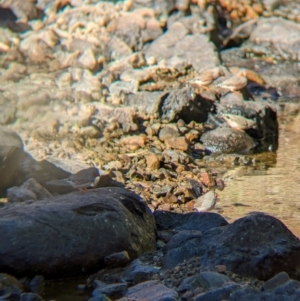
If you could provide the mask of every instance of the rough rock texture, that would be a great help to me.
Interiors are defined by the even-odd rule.
[[[198,95],[194,94],[192,89],[188,87],[182,89],[170,91],[163,101],[161,105],[161,118],[170,121],[181,118],[187,123],[193,121],[201,123],[207,121],[208,112],[212,109],[213,105],[212,102],[206,100]]]
[[[4,193],[5,189],[11,186],[13,186],[15,179],[17,169],[20,162],[21,157],[23,153],[23,144],[21,138],[14,132],[10,130],[0,126],[0,186],[0,195]]]
[[[0,97],[0,103],[1,107],[0,116],[0,124],[3,125],[8,124],[14,121],[15,119],[16,109],[17,111],[16,106],[14,102],[7,99],[1,94]]]
[[[241,290],[243,288],[239,285],[235,284],[231,284],[224,287],[217,288],[205,293],[202,293],[196,296],[192,299],[190,300],[195,301],[212,301],[210,300],[219,301],[226,300],[230,297],[233,292]]]
[[[227,269],[243,276],[252,277],[264,280],[269,278],[282,271],[286,271],[291,277],[299,278],[300,259],[300,244],[299,239],[290,232],[287,227],[274,217],[261,213],[255,213],[240,219],[231,224],[224,227],[213,228],[204,232],[196,231],[182,231],[172,237],[164,249],[165,254],[163,260],[164,268],[170,268],[182,261],[193,256],[201,256],[201,269],[213,269],[217,265],[225,265]]]
[[[181,283],[178,289],[181,292],[189,290],[193,290],[200,286],[204,288],[203,289],[207,290],[211,290],[211,289],[220,287],[232,281],[227,276],[214,272],[203,272],[196,275],[185,278]]]
[[[215,213],[209,213],[203,212],[199,213],[193,212],[194,213],[181,214],[173,212],[161,211],[155,211],[154,215],[158,230],[174,230],[178,231],[189,230],[193,230],[206,231],[210,229],[215,227],[219,227],[228,225],[228,222],[221,216]]]
[[[138,92],[134,94],[127,94],[125,97],[124,104],[130,107],[132,107],[142,113],[147,114],[158,114],[160,105],[162,101],[162,97],[163,97],[165,93],[157,91],[152,92],[144,91],[142,92]]]
[[[153,275],[159,273],[159,268],[154,266],[145,264],[143,263],[138,259],[136,259],[127,267],[123,275],[122,279],[133,285],[149,280],[151,280]]]
[[[183,65],[192,65],[196,71],[200,72],[206,69],[213,68],[220,63],[215,51],[215,46],[211,43],[206,35],[202,34],[197,34],[191,35],[186,27],[182,23],[176,22],[169,27],[167,31],[152,42],[145,52],[146,57],[155,57],[157,61],[166,60],[166,65],[175,67],[173,63],[174,57],[178,57]],[[203,60],[204,57],[209,57],[209,60]]]
[[[299,55],[299,49],[300,25],[292,21],[276,17],[270,18],[261,18],[258,22],[257,26],[250,35],[249,44],[244,46],[244,50],[251,50],[251,52],[263,53],[268,54],[272,53],[281,59],[298,59]]]
[[[222,127],[211,131],[207,132],[201,136],[201,140],[207,150],[213,153],[246,153],[253,149],[256,145],[254,141],[246,132],[240,131],[227,127]]]
[[[270,150],[268,149],[276,150],[278,147],[278,122],[277,118],[279,109],[278,105],[269,103],[265,101],[234,101],[233,96],[228,94],[228,97],[224,97],[220,100],[220,104],[216,105],[219,115],[215,116],[223,119],[221,114],[231,114],[241,116],[255,122],[254,125],[244,130],[246,134],[255,140],[256,145],[255,149],[264,150]],[[241,136],[242,140],[240,141],[235,141],[238,139],[229,140],[232,134],[228,132],[228,141],[224,143],[227,144],[228,150],[230,150],[230,144],[233,143],[232,148],[240,149],[244,143],[245,151],[247,151],[248,144],[246,139]],[[222,139],[219,139],[219,143],[222,144]]]
[[[0,234],[1,238],[0,247],[1,258],[0,267],[1,271],[9,271],[16,274],[40,274],[53,276],[57,275],[81,273],[82,269],[89,270],[99,268],[105,256],[112,253],[126,250],[132,260],[143,252],[155,249],[155,225],[154,220],[148,208],[142,199],[135,194],[124,189],[99,188],[92,191],[74,193],[26,205],[20,204],[6,206],[0,210]]]
[[[122,16],[113,20],[108,24],[107,31],[114,34],[126,43],[129,47],[140,51],[145,42],[148,42],[158,37],[162,32],[158,21],[154,17],[154,13],[150,10],[145,9],[141,9],[133,12],[123,14]]]
[[[34,201],[48,198],[52,196],[51,194],[34,179],[32,177],[21,185],[21,187],[15,187],[17,186],[12,187],[7,190],[7,198],[9,202],[20,202],[24,201],[33,200]]]
[[[283,300],[288,301],[295,301],[299,300],[300,296],[300,281],[290,280],[289,281],[280,286],[266,292],[260,292],[256,290],[250,288],[238,291],[232,294],[228,300],[231,301],[237,301],[241,300],[246,301],[251,301],[255,300],[260,301],[279,301]]]
[[[168,300],[173,301],[177,300],[178,295],[176,291],[172,289],[168,288],[157,281],[148,281],[141,283],[134,286],[129,289],[126,295],[126,297],[130,300],[134,300],[155,301],[159,301]]]

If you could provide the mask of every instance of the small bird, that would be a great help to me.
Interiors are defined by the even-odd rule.
[[[84,169],[70,176],[69,178],[62,180],[70,184],[75,188],[80,189],[95,188],[97,185],[100,179],[100,175],[99,170],[95,167],[89,167],[91,168]]]
[[[215,80],[221,76],[224,76],[224,71],[219,67],[214,67],[216,68],[206,70],[197,77],[196,77],[189,82],[192,84],[194,84],[200,87],[204,87],[208,86]]]
[[[99,170],[95,167],[91,167],[86,169],[81,170],[78,172],[65,179],[48,181],[47,184],[49,185],[53,185],[64,186],[64,184],[66,184],[72,186],[72,187],[80,190],[84,190],[89,188],[93,188],[97,187],[98,184],[100,179],[100,175]]]
[[[215,206],[217,198],[217,194],[212,190],[209,191],[203,195],[197,198],[194,204],[194,209],[199,212],[204,212],[212,210]]]
[[[217,87],[223,88],[232,92],[237,91],[242,89],[247,85],[248,81],[247,79],[245,70],[243,70],[241,71],[217,85]]]
[[[256,125],[256,121],[251,119],[248,119],[240,115],[228,114],[222,114],[222,116],[228,124],[231,127],[237,130],[243,131],[254,127]]]

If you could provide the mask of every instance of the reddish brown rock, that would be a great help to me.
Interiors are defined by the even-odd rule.
[[[145,145],[145,137],[143,136],[128,136],[123,138],[122,138],[120,142],[122,143],[120,144],[127,145],[137,145],[141,147]]]
[[[174,138],[169,138],[165,140],[165,143],[168,148],[179,149],[177,150],[187,151],[189,146],[189,144],[185,137],[172,137]]]
[[[160,161],[158,157],[154,154],[148,154],[150,155],[146,155],[146,157],[147,167],[151,169],[159,169],[160,165]]]

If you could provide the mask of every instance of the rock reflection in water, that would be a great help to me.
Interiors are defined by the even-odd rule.
[[[253,211],[259,211],[268,213],[280,219],[295,235],[300,236],[300,204],[299,200],[300,196],[300,139],[296,138],[300,136],[300,114],[291,122],[282,125],[282,120],[284,120],[284,115],[281,116],[279,122],[280,126],[279,133],[279,147],[276,153],[276,157],[272,165],[272,161],[263,163],[263,167],[258,165],[254,168],[246,167],[241,167],[232,171],[228,171],[224,176],[227,180],[225,189],[218,193],[220,201],[217,205],[221,210],[221,214],[231,222]],[[269,160],[273,156],[269,154]],[[269,169],[264,167],[270,165]]]

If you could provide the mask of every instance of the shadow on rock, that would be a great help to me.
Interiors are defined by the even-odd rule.
[[[188,258],[195,256],[201,256],[201,270],[214,270],[215,266],[220,265],[225,265],[228,270],[246,277],[253,277],[264,280],[269,278],[282,271],[286,271],[292,277],[299,279],[300,257],[300,243],[298,238],[292,234],[284,224],[277,219],[269,215],[261,213],[256,213],[242,218],[227,226],[212,228],[202,232],[198,230],[181,231],[172,237],[164,248],[163,268],[167,269],[171,268]]]
[[[127,251],[131,260],[144,252],[154,250],[156,246],[155,221],[145,202],[136,194],[125,189],[119,188],[100,188],[85,192],[77,192],[51,198],[31,204],[10,204],[0,209],[0,251],[1,255],[0,264],[1,271],[19,275],[29,275],[42,274],[49,277],[68,275],[79,275],[83,272],[94,271],[104,265],[104,258],[112,253]]]

